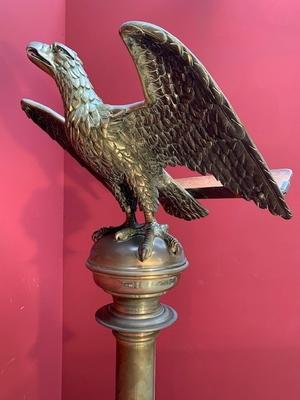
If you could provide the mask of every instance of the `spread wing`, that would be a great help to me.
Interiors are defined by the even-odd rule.
[[[100,174],[98,174],[76,153],[70,144],[65,131],[65,118],[53,110],[39,103],[29,99],[21,99],[21,106],[24,111],[29,118],[41,128],[54,140],[76,160],[79,164],[85,168],[98,180],[107,187]]]
[[[51,109],[39,103],[29,99],[21,99],[21,106],[26,115],[31,119],[42,129],[54,140],[58,142],[64,149],[69,151],[70,147],[68,140],[65,133],[65,118]]]
[[[262,208],[268,208],[270,212],[288,219],[291,214],[264,160],[228,101],[200,61],[176,38],[161,28],[144,22],[128,22],[121,27],[120,33],[136,65],[143,87],[146,101],[145,106],[133,111],[129,117],[135,124],[135,140],[142,139],[153,150],[162,166],[173,165],[183,165],[202,174],[211,173],[227,188],[248,200],[252,200]]]

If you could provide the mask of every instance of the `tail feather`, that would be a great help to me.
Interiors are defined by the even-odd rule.
[[[191,220],[200,218],[208,215],[208,211],[202,206],[181,186],[177,183],[167,174],[166,175],[162,185],[158,188],[159,192],[159,200],[166,212],[173,216],[187,220]]]

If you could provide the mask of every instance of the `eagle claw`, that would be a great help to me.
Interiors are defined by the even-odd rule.
[[[98,230],[95,231],[92,235],[92,239],[95,243],[96,242],[104,236],[110,234],[115,234],[115,238],[118,240],[123,240],[123,232],[134,230],[139,226],[136,221],[136,219],[134,213],[130,213],[132,214],[128,214],[124,223],[120,225],[115,227],[111,226],[107,227],[103,227]]]
[[[164,224],[162,226],[155,221],[140,225],[136,225],[135,227],[126,227],[117,231],[115,235],[115,239],[120,241],[124,241],[129,239],[134,236],[139,235],[143,236],[142,242],[139,246],[138,251],[138,257],[140,261],[144,261],[151,257],[153,250],[154,239],[158,237],[165,241],[167,247],[170,254],[178,254],[180,249],[180,245],[178,241],[172,236],[168,232],[168,226]]]
[[[107,227],[103,227],[98,230],[94,231],[92,235],[92,239],[95,243],[96,242],[102,238],[104,236],[108,234],[117,232],[118,230],[122,228],[123,225],[122,225],[118,227],[111,227],[113,226]]]
[[[143,239],[138,249],[138,259],[143,262],[144,261],[151,257],[153,250],[153,246],[155,238],[158,237],[165,241],[167,247],[170,254],[178,254],[181,247],[178,241],[168,233],[168,225],[164,224],[159,224],[155,221],[142,224],[137,224],[135,220],[132,219],[117,227],[103,227],[93,233],[92,238],[95,243],[97,241],[107,234],[115,234],[115,240],[120,241],[125,241],[137,235],[143,236]]]

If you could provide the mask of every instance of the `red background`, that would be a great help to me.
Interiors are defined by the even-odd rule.
[[[29,63],[24,51],[27,43],[32,40],[51,41],[55,39],[64,40],[65,34],[65,6],[62,0],[41,1],[37,0],[1,2],[0,15],[0,143],[1,175],[0,196],[1,201],[0,214],[1,228],[0,277],[0,400],[58,400],[61,395],[62,310],[63,212],[63,153],[58,147],[49,142],[49,138],[25,118],[20,106],[20,97],[31,97],[54,106],[59,100],[56,88],[46,75],[40,72]]]
[[[117,31],[122,22],[133,19],[144,20],[163,26],[186,43],[206,66],[230,100],[271,167],[291,167],[295,175],[288,201],[294,213],[294,219],[287,222],[273,216],[242,200],[203,201],[211,213],[206,219],[189,223],[177,220],[160,212],[159,221],[169,223],[171,232],[183,243],[190,265],[178,287],[163,299],[179,311],[179,321],[161,334],[158,344],[157,383],[157,398],[178,400],[185,396],[190,399],[217,400],[300,400],[300,316],[299,280],[300,276],[299,221],[299,124],[300,54],[299,50],[300,6],[297,0],[277,1],[273,0],[151,1],[120,1],[66,0],[66,42],[79,53],[99,94],[106,102],[118,104],[140,100],[142,96],[137,74]],[[59,384],[59,345],[55,335],[47,338],[50,328],[58,335],[60,319],[59,302],[61,232],[62,194],[58,183],[61,164],[61,153],[52,142],[20,114],[16,98],[26,95],[50,104],[55,85],[22,58],[28,75],[15,63],[14,77],[25,90],[21,91],[5,79],[9,104],[1,98],[8,110],[3,118],[8,139],[14,132],[16,139],[3,154],[12,159],[5,163],[10,194],[7,200],[6,218],[12,246],[7,257],[13,266],[4,277],[4,299],[10,294],[35,303],[27,312],[25,329],[20,323],[20,311],[12,312],[8,302],[1,304],[8,335],[4,337],[11,349],[6,358],[12,375],[7,375],[4,389],[13,388],[26,381],[31,391],[26,399],[44,399],[48,397],[36,395],[40,380],[12,379],[32,362],[43,379],[43,365],[58,365],[56,375]],[[66,155],[64,172],[63,255],[63,312],[62,399],[113,399],[114,341],[110,332],[94,323],[94,311],[111,300],[95,286],[89,273],[83,266],[91,245],[90,236],[92,231],[101,226],[120,223],[123,218],[116,202],[93,178]],[[52,8],[48,13],[39,8],[32,23],[22,20],[21,14],[5,17],[21,22],[15,32],[8,31],[8,52],[16,35],[16,50],[23,55],[24,41],[61,39],[64,31],[52,32],[59,19]],[[25,270],[45,277],[37,296],[24,292],[26,285],[18,273]],[[28,212],[25,201],[16,207],[24,218],[17,218],[12,203],[17,197],[27,191],[35,201]],[[40,361],[28,359],[27,351],[34,338],[38,338]],[[39,189],[37,176],[40,167],[47,170],[47,175],[45,191]],[[18,148],[39,163],[20,164]],[[20,360],[19,370],[9,360],[18,345]],[[23,173],[28,170],[28,181],[24,180],[18,172],[12,177],[12,164]],[[44,380],[43,390],[53,390],[54,382]],[[19,335],[23,328],[30,339],[22,342]],[[45,328],[48,313],[58,317],[48,320],[48,332]],[[8,399],[19,400],[19,392],[13,393]],[[20,128],[26,127],[26,142]],[[37,322],[44,332],[41,339]],[[45,14],[52,23],[45,24]],[[28,369],[24,373],[37,377]],[[48,343],[56,349],[49,352]],[[39,256],[32,256],[32,247]],[[27,14],[33,6],[27,5]],[[51,399],[61,398],[52,394]]]

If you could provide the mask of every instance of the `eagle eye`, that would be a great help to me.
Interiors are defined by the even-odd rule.
[[[56,53],[61,53],[66,55],[72,59],[74,59],[75,58],[73,53],[71,49],[70,49],[66,46],[60,43],[55,42],[54,44],[53,42],[53,48]]]

